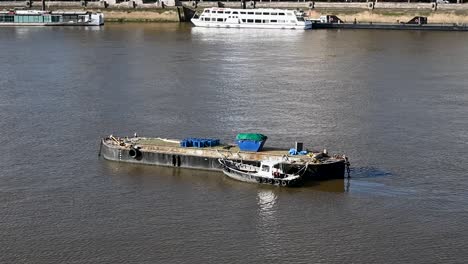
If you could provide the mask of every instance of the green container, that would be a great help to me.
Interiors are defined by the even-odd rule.
[[[267,136],[263,135],[264,134],[252,133],[239,133],[236,138],[238,140],[248,140],[259,141],[263,141],[267,139]]]

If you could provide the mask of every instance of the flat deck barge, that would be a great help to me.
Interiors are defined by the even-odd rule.
[[[313,23],[312,29],[369,29],[392,30],[412,30],[435,31],[468,31],[468,26],[464,25],[448,24],[397,24],[373,23]]]
[[[158,138],[138,137],[125,137],[123,138],[111,136],[102,139],[100,144],[99,155],[108,160],[120,162],[125,162],[141,164],[197,169],[199,169],[223,171],[218,159],[222,158],[240,161],[252,164],[260,164],[260,161],[270,159],[281,159],[291,167],[302,168],[307,165],[306,171],[303,176],[306,179],[318,180],[331,179],[340,179],[344,178],[347,164],[347,158],[342,155],[335,155],[331,156],[322,152],[311,152],[306,155],[289,155],[288,150],[277,149],[273,148],[265,148],[259,152],[253,152],[241,151],[236,145],[220,145],[212,147],[196,148],[198,147],[180,147],[180,140],[174,140]]]

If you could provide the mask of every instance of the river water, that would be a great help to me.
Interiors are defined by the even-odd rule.
[[[468,232],[468,73],[468,33],[447,32],[322,30],[313,31],[205,29],[175,24],[108,24],[101,28],[0,28],[0,130],[1,134],[0,177],[0,263],[466,263]],[[288,148],[300,140],[309,150],[326,148],[333,153],[347,153],[352,164],[351,179],[309,184],[303,188],[286,189],[242,183],[224,177],[222,173],[114,163],[97,158],[99,138],[111,134],[122,136],[134,134],[174,138],[195,137],[216,137],[231,143],[237,133],[253,131],[269,135],[268,145]]]

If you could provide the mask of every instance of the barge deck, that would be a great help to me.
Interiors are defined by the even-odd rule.
[[[464,25],[448,24],[420,24],[422,25],[414,24],[396,24],[374,23],[314,23],[312,26],[313,29],[368,29],[391,30],[412,30],[435,31],[468,31],[468,26]]]
[[[346,157],[339,155],[330,156],[321,152],[312,152],[307,155],[289,155],[288,150],[272,148],[265,148],[259,152],[253,152],[241,151],[236,145],[220,145],[212,147],[197,148],[195,147],[180,147],[180,140],[172,140],[159,138],[133,137],[120,138],[112,136],[101,139],[99,154],[107,160],[143,164],[186,168],[222,171],[222,168],[218,160],[221,158],[242,161],[248,164],[253,164],[258,165],[263,160],[280,159],[289,164],[292,169],[307,167],[304,177],[307,179],[319,180],[330,179],[344,179],[346,168],[349,164]]]

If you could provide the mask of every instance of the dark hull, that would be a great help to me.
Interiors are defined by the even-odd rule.
[[[148,151],[142,151],[136,156],[130,154],[131,150],[127,148],[122,148],[115,145],[106,144],[102,140],[99,152],[101,156],[108,160],[131,163],[153,165],[184,168],[222,171],[222,167],[217,158],[179,154],[167,153]],[[307,169],[303,176],[304,179],[309,180],[343,179],[345,175],[345,164],[343,160],[326,164],[309,164]],[[259,161],[252,161],[244,160],[245,163],[259,166]],[[295,169],[300,169],[302,165],[297,165]]]
[[[418,24],[368,24],[360,23],[356,24],[350,23],[313,23],[312,28],[315,29],[368,29],[391,30],[417,30],[440,31],[468,31],[468,26],[449,25],[427,24],[420,25]]]

